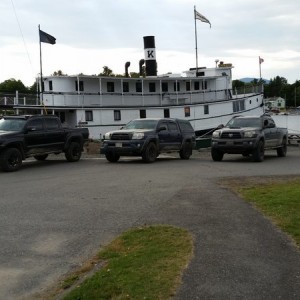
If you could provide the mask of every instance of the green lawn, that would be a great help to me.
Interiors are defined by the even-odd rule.
[[[262,178],[255,182],[252,180],[240,182],[231,183],[230,187],[241,195],[246,200],[254,204],[262,213],[271,218],[271,220],[294,240],[298,247],[300,247],[300,177],[292,178],[289,177],[285,180],[281,178],[277,180],[273,178],[272,180],[263,180]]]
[[[116,239],[99,253],[99,259],[106,262],[104,267],[103,267],[91,277],[79,285],[63,298],[64,299],[132,299],[171,299],[180,283],[183,271],[187,266],[192,256],[193,250],[193,240],[190,234],[185,230],[169,226],[150,226],[129,230]],[[70,281],[77,285],[76,281],[79,276],[74,276],[66,279],[66,286],[70,285]]]

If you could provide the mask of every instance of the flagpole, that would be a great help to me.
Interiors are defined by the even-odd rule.
[[[197,33],[196,18],[196,6],[194,6],[194,13],[195,29],[195,43],[196,59],[196,77],[198,73],[198,55],[197,40]]]
[[[44,89],[43,88],[43,81],[42,64],[42,55],[41,44],[40,29],[40,25],[38,25],[39,33],[39,40],[40,56],[40,85],[41,87],[40,92],[41,90],[40,98],[41,104],[43,101],[43,93]]]

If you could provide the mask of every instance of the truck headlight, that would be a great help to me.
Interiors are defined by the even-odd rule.
[[[105,134],[104,137],[105,140],[110,140],[111,138],[111,133],[109,132]]]
[[[144,137],[144,133],[140,132],[134,132],[132,138],[133,139],[143,139]]]
[[[220,131],[215,131],[212,133],[212,137],[215,138],[219,138],[220,136]]]
[[[244,137],[247,138],[251,138],[256,137],[256,131],[245,131],[244,133]]]

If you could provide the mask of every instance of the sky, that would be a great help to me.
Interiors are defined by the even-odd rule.
[[[241,0],[115,0],[0,0],[0,83],[11,78],[22,81],[27,86],[31,86],[40,72],[40,53],[38,27],[56,38],[56,45],[41,43],[43,77],[59,70],[68,75],[84,74],[93,75],[101,73],[104,66],[108,66],[115,74],[123,74],[125,62],[131,62],[129,72],[139,72],[139,60],[144,58],[143,36],[155,36],[156,56],[159,75],[169,72],[180,73],[196,66],[194,7],[210,21],[212,25],[196,20],[198,67],[214,67],[216,60],[234,64],[233,79],[248,77],[260,78],[260,72],[263,79],[272,79],[278,76],[287,78],[289,85],[300,79],[300,0],[253,0],[249,1]],[[259,66],[259,56],[263,59],[263,63]]]

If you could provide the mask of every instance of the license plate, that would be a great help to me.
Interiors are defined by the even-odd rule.
[[[118,142],[120,143],[115,143],[115,146],[118,147],[122,147],[122,143]]]

